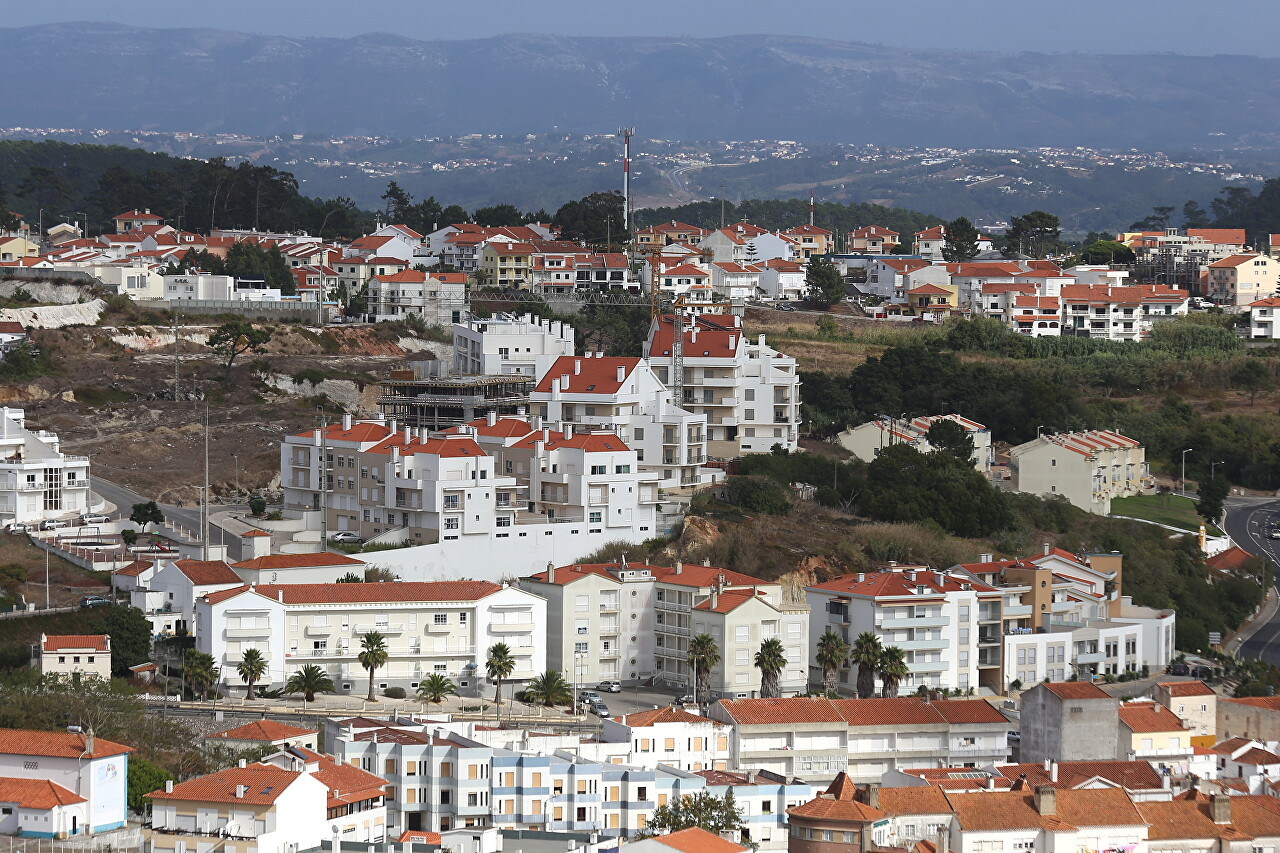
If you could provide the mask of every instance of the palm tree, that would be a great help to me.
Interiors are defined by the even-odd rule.
[[[761,681],[760,694],[761,698],[776,698],[781,695],[779,676],[785,668],[787,663],[784,647],[780,640],[775,637],[771,637],[762,641],[761,645],[754,657],[754,666],[761,671]]]
[[[508,646],[500,641],[487,650],[486,669],[488,678],[495,683],[495,705],[500,704],[502,682],[512,674],[515,668],[515,661]]]
[[[549,670],[531,680],[524,690],[525,701],[547,707],[570,704],[573,699],[571,686],[560,672],[555,670]]]
[[[255,683],[267,672],[267,665],[260,650],[256,648],[245,649],[241,662],[237,666],[237,673],[247,686],[245,699],[250,700],[255,699]]]
[[[188,685],[194,690],[198,690],[202,698],[208,698],[209,688],[217,682],[220,673],[215,661],[211,655],[192,650],[187,652],[183,666],[183,675]]]
[[[864,699],[874,697],[876,670],[880,663],[883,650],[879,637],[875,633],[867,631],[859,634],[853,642],[849,657],[851,663],[856,664],[858,668],[856,686],[858,697]]]
[[[421,682],[417,692],[418,697],[420,701],[438,704],[442,702],[445,697],[458,695],[457,688],[450,679],[440,673],[432,673]]]
[[[290,677],[285,686],[285,692],[290,694],[299,693],[304,694],[304,701],[313,702],[317,693],[335,693],[335,686],[332,680],[318,665],[308,664],[303,666]]]
[[[886,698],[895,698],[898,694],[898,687],[900,683],[910,673],[905,658],[905,653],[901,648],[894,646],[885,647],[877,667],[882,683],[882,696]]]
[[[362,667],[369,671],[369,680],[367,701],[372,702],[377,701],[374,692],[374,679],[376,670],[387,663],[389,654],[386,644],[386,639],[380,632],[374,631],[361,635],[361,650],[358,654],[358,660]]]
[[[828,628],[820,638],[818,642],[815,660],[822,669],[823,675],[823,689],[829,693],[835,691],[838,677],[839,670],[848,658],[849,652],[849,644],[838,634]]]
[[[710,679],[712,671],[721,659],[720,651],[713,636],[703,633],[695,636],[690,640],[688,651],[688,662],[693,672],[696,682],[698,695],[704,703],[708,701],[710,690]]]

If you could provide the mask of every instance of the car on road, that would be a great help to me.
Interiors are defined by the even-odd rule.
[[[111,520],[109,516],[104,514],[85,514],[80,517],[80,522],[84,524],[96,524],[107,523]]]
[[[676,699],[673,704],[683,706],[687,705],[691,706],[696,704],[696,700],[692,694],[685,694]]]
[[[783,303],[779,303],[774,306],[777,310],[789,312],[795,312],[797,309],[793,306]]]
[[[608,680],[598,683],[596,689],[602,691],[612,693],[621,693],[622,689],[620,681]]]
[[[341,531],[333,534],[329,537],[331,541],[340,543],[351,544],[363,544],[365,540],[352,532],[346,531]]]
[[[1166,668],[1166,673],[1174,675],[1185,676],[1190,675],[1190,669],[1186,663],[1171,663]]]
[[[102,596],[94,594],[83,595],[79,603],[82,608],[86,608],[104,606],[109,606],[112,602],[108,599]]]
[[[1276,530],[1272,530],[1269,534],[1269,538],[1274,539],[1280,539],[1280,529]]]
[[[597,692],[590,690],[581,690],[578,695],[577,700],[579,704],[587,705],[597,702],[603,701]]]
[[[19,522],[11,522],[5,525],[4,530],[7,533],[13,534],[26,533],[29,529],[27,524]]]
[[[606,718],[612,715],[608,707],[602,700],[591,703],[587,703],[586,707],[589,712],[601,718]]]
[[[43,531],[69,527],[69,522],[61,520],[46,520],[40,523],[39,529]]]

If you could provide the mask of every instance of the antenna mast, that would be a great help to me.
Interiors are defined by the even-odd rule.
[[[624,230],[629,231],[631,216],[630,172],[631,152],[631,139],[635,132],[634,127],[623,127],[618,130],[618,135],[623,138],[624,147],[623,170],[623,199],[624,203],[623,218]]]

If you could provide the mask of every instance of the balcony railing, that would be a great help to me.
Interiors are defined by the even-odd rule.
[[[359,635],[377,632],[384,635],[391,634],[399,634],[404,632],[405,628],[404,623],[368,623],[364,624],[356,624],[353,629],[355,634]]]

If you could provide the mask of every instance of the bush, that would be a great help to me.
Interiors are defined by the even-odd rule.
[[[405,689],[401,687],[389,687],[384,689],[383,693],[384,697],[394,699],[403,699],[407,696]]]
[[[750,511],[776,515],[785,514],[790,508],[790,500],[786,487],[767,477],[759,476],[736,476],[729,478],[726,493],[729,501]]]
[[[306,368],[292,375],[293,381],[297,384],[309,383],[313,386],[318,385],[328,377],[324,371],[314,368]]]
[[[265,514],[267,507],[267,502],[263,497],[256,495],[250,498],[248,505],[251,512],[255,517],[261,517]]]

